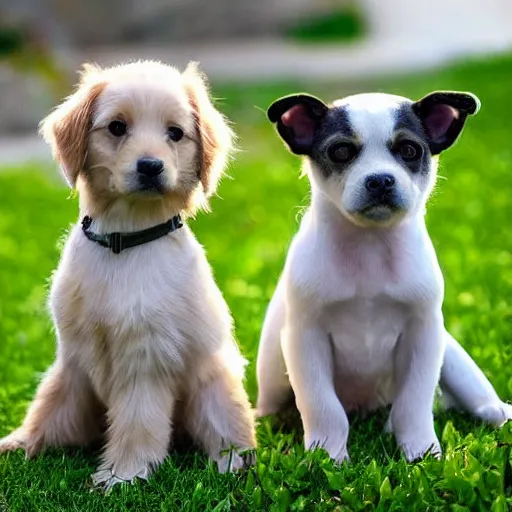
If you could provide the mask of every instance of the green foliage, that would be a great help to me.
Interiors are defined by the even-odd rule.
[[[0,63],[5,62],[16,72],[33,76],[41,80],[48,88],[50,93],[54,96],[56,101],[62,98],[70,90],[69,78],[56,60],[52,49],[49,45],[47,40],[41,38],[37,31],[30,27],[17,27],[0,24]]]
[[[11,27],[0,27],[0,58],[7,56],[19,51],[23,48],[24,40],[22,32]]]
[[[307,19],[303,19],[294,24],[287,30],[286,35],[295,41],[307,43],[350,42],[363,36],[366,31],[366,27],[363,17],[356,4],[349,4],[340,9],[330,13],[320,15]]]
[[[512,399],[511,319],[512,315],[512,231],[510,221],[512,182],[512,153],[509,126],[512,115],[512,57],[463,65],[421,76],[358,84],[307,84],[289,83],[239,88],[228,86],[214,88],[225,98],[219,105],[235,121],[242,150],[229,173],[235,179],[224,179],[210,215],[200,215],[190,224],[207,252],[217,278],[235,317],[239,342],[249,361],[247,387],[253,400],[256,395],[254,368],[260,327],[298,219],[308,200],[307,179],[299,180],[299,161],[284,149],[262,112],[276,96],[303,89],[330,100],[355,91],[380,90],[417,97],[435,89],[473,90],[482,100],[482,112],[470,120],[460,142],[441,159],[440,180],[426,217],[446,280],[445,320],[448,326],[481,366],[504,399]],[[366,419],[352,418],[349,447],[352,463],[337,468],[322,451],[304,453],[300,423],[291,429],[280,429],[277,419],[264,419],[258,429],[258,462],[254,468],[239,475],[219,475],[203,454],[195,452],[173,453],[149,482],[115,488],[108,497],[90,489],[90,477],[98,458],[92,450],[50,450],[35,460],[25,460],[22,452],[0,456],[0,511],[95,511],[256,510],[268,511],[355,510],[454,510],[506,511],[512,507],[511,425],[498,432],[456,412],[436,414],[436,428],[445,453],[441,462],[430,458],[415,464],[406,464],[391,436],[382,433],[387,411],[378,412]],[[69,199],[69,192],[45,173],[30,167],[0,174],[0,436],[19,425],[40,375],[55,356],[53,333],[44,305],[48,279],[58,260],[57,242],[77,215],[76,199]]]

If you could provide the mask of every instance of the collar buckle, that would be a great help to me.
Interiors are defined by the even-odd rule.
[[[182,227],[183,226],[183,222],[182,221],[181,216],[177,215],[171,219],[172,230],[174,231]]]
[[[122,251],[123,247],[123,238],[121,233],[119,232],[114,232],[109,235],[109,246],[112,251],[114,254],[118,254]]]
[[[92,223],[92,218],[89,216],[84,216],[83,220],[82,221],[82,226],[83,230],[88,230],[90,227]]]

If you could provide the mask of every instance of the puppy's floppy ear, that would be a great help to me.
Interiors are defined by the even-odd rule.
[[[329,108],[326,104],[316,97],[306,94],[294,94],[277,99],[267,110],[267,116],[272,123],[277,123],[277,127],[278,133],[293,153],[300,155],[310,155],[313,143],[315,133],[321,124]]]
[[[227,121],[221,113],[215,109],[210,98],[208,81],[199,68],[197,62],[190,62],[183,74],[184,81],[190,104],[194,112],[200,144],[201,153],[198,172],[198,176],[201,181],[206,198],[211,196],[214,192],[227,162],[233,144],[233,134],[227,123]]]
[[[92,66],[84,65],[81,79],[76,91],[70,96],[40,123],[40,133],[51,148],[54,157],[61,166],[66,179],[70,187],[74,188],[79,173],[83,168],[87,156],[88,136],[91,126],[92,117],[97,99],[103,90],[106,84],[90,80],[91,75],[98,72],[99,68]]]
[[[467,116],[476,114],[480,107],[480,101],[476,96],[470,93],[445,91],[438,91],[430,94],[419,100],[412,105],[413,110],[420,119],[428,137],[431,153],[435,155],[448,148],[456,141],[464,126]]]

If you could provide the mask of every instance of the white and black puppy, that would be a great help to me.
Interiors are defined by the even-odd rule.
[[[347,459],[348,425],[347,410],[371,410],[391,403],[388,429],[393,432],[409,461],[423,456],[429,451],[439,455],[441,448],[434,429],[433,402],[439,379],[447,406],[459,406],[497,427],[512,417],[512,406],[501,401],[485,376],[459,344],[445,331],[442,309],[444,291],[443,278],[424,220],[425,204],[436,182],[437,155],[456,141],[468,116],[477,113],[480,101],[470,93],[435,92],[418,101],[385,94],[362,94],[335,101],[332,106],[303,93],[276,100],[269,109],[268,116],[293,154],[305,155],[305,170],[311,182],[312,202],[289,249],[285,267],[266,315],[257,362],[259,417],[279,411],[293,391],[303,421],[306,448],[323,447],[335,461]]]

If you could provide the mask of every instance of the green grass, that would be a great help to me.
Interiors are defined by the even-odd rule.
[[[286,36],[295,41],[309,44],[313,43],[350,42],[360,38],[365,34],[366,30],[365,22],[358,6],[351,3],[330,13],[314,16],[307,19],[301,19],[287,29]]]
[[[215,87],[224,111],[235,121],[243,151],[223,182],[210,215],[200,215],[191,226],[206,249],[218,280],[235,317],[239,342],[250,363],[246,384],[252,399],[256,396],[254,366],[261,323],[297,222],[308,199],[308,180],[299,180],[299,161],[283,148],[261,110],[279,95],[304,89],[330,100],[350,92],[374,89],[417,97],[437,88],[471,90],[483,100],[481,114],[469,120],[461,141],[442,158],[439,185],[429,207],[428,224],[446,279],[445,319],[448,327],[476,359],[504,399],[512,399],[512,227],[510,222],[512,190],[512,151],[509,125],[512,117],[512,57],[492,61],[471,63],[420,76],[361,83],[313,84],[286,83],[239,88],[234,86]],[[274,421],[266,420],[259,428],[258,466],[241,475],[219,475],[203,454],[195,452],[173,453],[149,482],[115,488],[108,497],[90,489],[90,479],[98,454],[90,450],[50,450],[36,460],[26,461],[21,453],[0,456],[0,512],[134,510],[140,511],[205,510],[505,510],[512,506],[511,427],[497,432],[459,413],[437,414],[436,425],[446,457],[407,465],[390,436],[380,434],[386,417],[384,411],[367,419],[354,418],[349,441],[352,463],[337,469],[321,451],[304,455],[300,428],[281,432]],[[57,242],[77,215],[76,200],[67,199],[70,193],[40,170],[29,166],[18,171],[0,173],[0,437],[18,425],[32,396],[40,373],[52,362],[55,340],[45,308],[46,283],[59,258]]]

